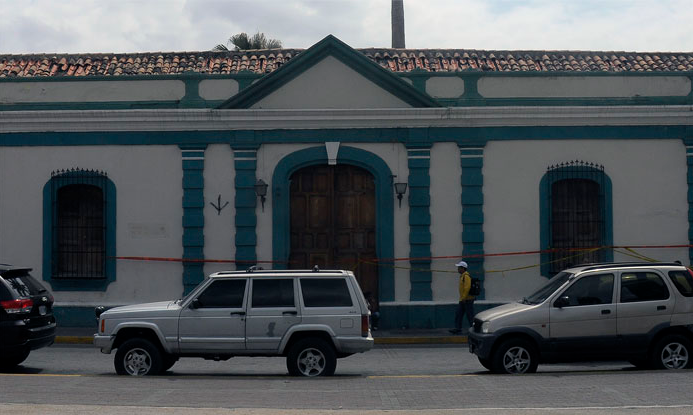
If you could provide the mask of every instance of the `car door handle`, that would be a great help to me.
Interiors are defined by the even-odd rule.
[[[293,316],[297,315],[297,311],[285,311],[281,314],[284,315],[295,315]]]
[[[662,305],[658,306],[657,307],[657,311],[666,310],[666,306]]]
[[[245,316],[246,314],[246,313],[242,311],[240,312],[231,312],[230,315],[233,316]]]
[[[610,314],[611,312],[611,310],[607,309],[603,310],[601,310],[601,314],[606,315]]]

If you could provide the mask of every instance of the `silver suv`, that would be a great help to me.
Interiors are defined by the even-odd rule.
[[[612,263],[580,266],[562,271],[536,292],[519,302],[507,304],[484,311],[475,316],[473,328],[469,335],[469,350],[476,355],[483,366],[496,373],[528,373],[536,371],[538,363],[607,360],[626,360],[639,367],[650,368],[683,369],[693,367],[693,273],[679,263]]]
[[[339,270],[323,271],[317,269],[311,270],[284,270],[264,271],[258,270],[219,272],[211,275],[185,297],[179,300],[119,307],[104,311],[97,307],[98,331],[94,337],[94,344],[107,354],[117,348],[114,361],[116,373],[123,375],[156,375],[171,368],[180,357],[200,357],[212,360],[226,360],[234,356],[285,356],[290,375],[311,376],[332,375],[336,368],[336,359],[372,349],[374,341],[369,328],[370,311],[353,273]]]

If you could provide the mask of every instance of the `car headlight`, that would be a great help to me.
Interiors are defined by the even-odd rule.
[[[489,328],[490,324],[488,321],[484,321],[481,326],[481,332],[485,334],[489,333]]]

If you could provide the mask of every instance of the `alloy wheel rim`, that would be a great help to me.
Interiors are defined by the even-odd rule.
[[[509,349],[505,354],[503,358],[503,365],[507,373],[520,374],[526,372],[529,367],[531,360],[529,353],[526,349],[522,347],[517,346]]]
[[[685,346],[680,343],[671,343],[663,348],[661,356],[661,360],[665,368],[670,369],[681,369],[686,367],[689,359],[688,352]]]
[[[324,355],[320,350],[313,348],[302,350],[298,357],[298,367],[300,372],[305,376],[311,377],[320,375],[324,371],[326,364],[326,359]]]
[[[129,351],[124,358],[124,366],[129,375],[140,376],[147,374],[151,368],[151,357],[146,350],[140,348],[136,348]]]

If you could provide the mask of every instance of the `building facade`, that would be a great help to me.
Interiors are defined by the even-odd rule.
[[[382,328],[451,327],[457,295],[456,261],[466,259],[473,274],[484,279],[477,305],[479,309],[526,296],[555,272],[574,263],[637,259],[691,262],[693,182],[693,53],[662,53],[353,49],[330,35],[309,49],[165,54],[89,55],[0,55],[0,261],[33,268],[55,294],[57,316],[63,325],[92,325],[94,305],[110,306],[178,298],[211,273],[222,269],[335,267],[354,270],[374,309],[380,311]]]

